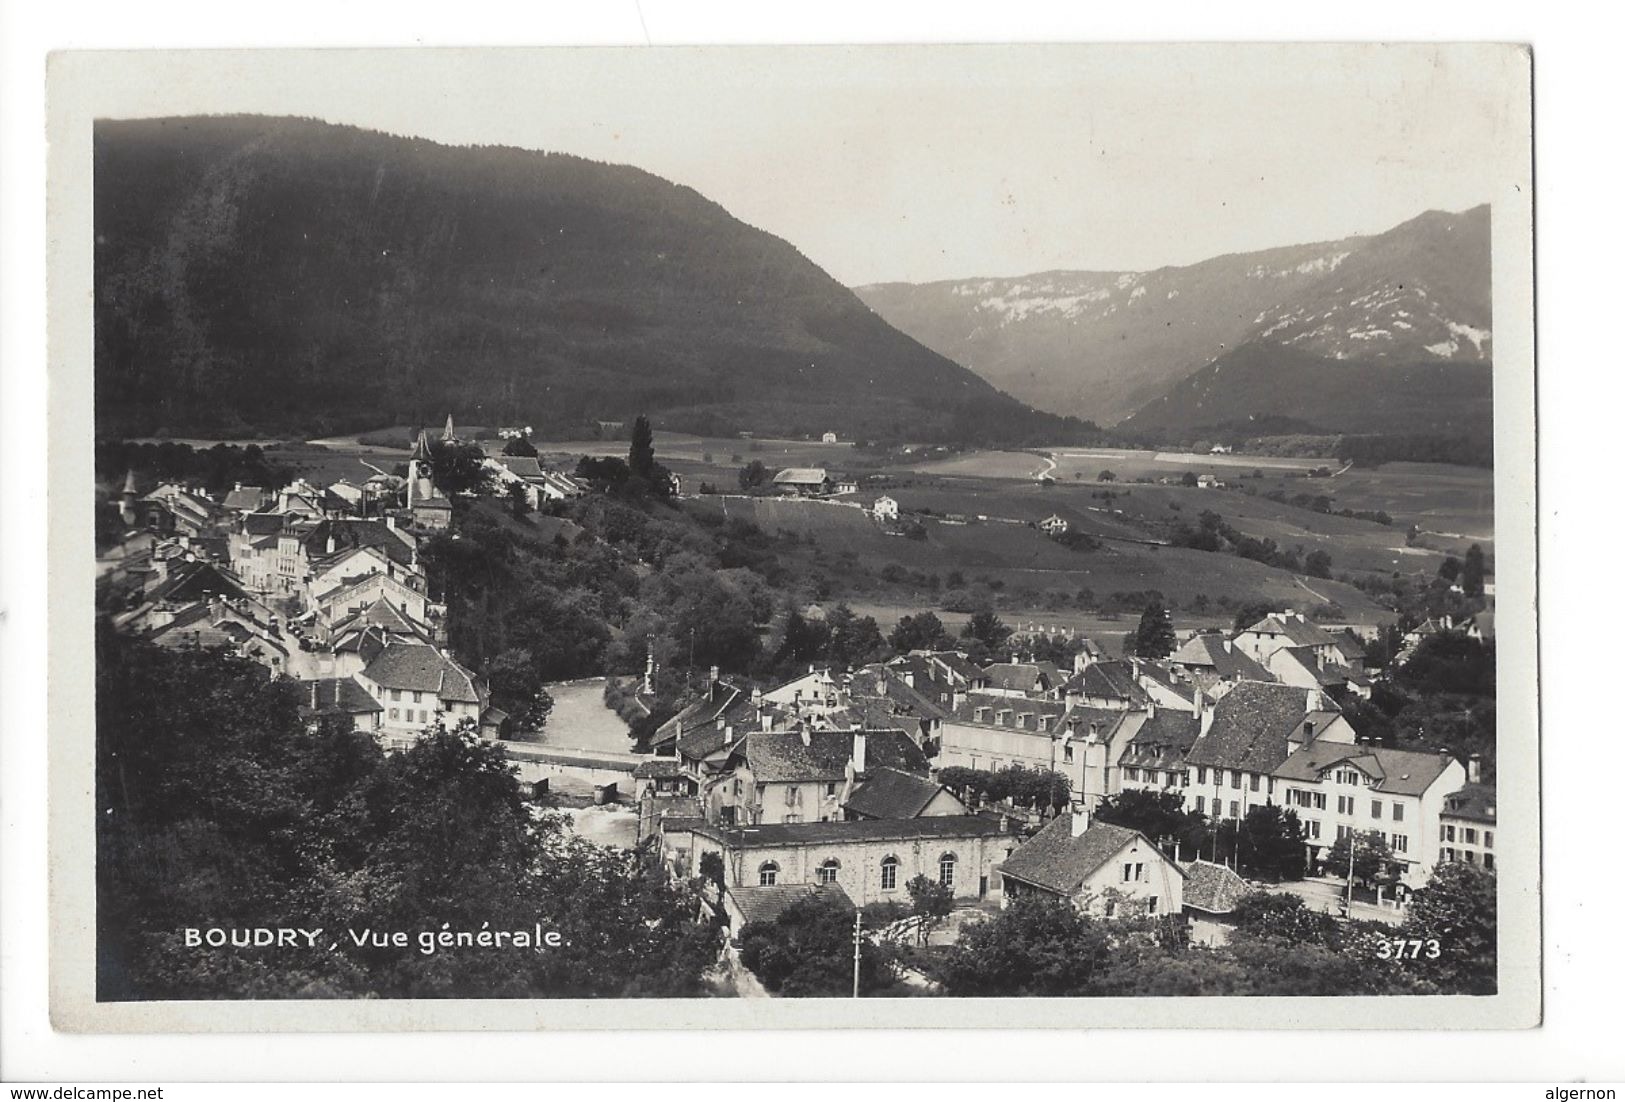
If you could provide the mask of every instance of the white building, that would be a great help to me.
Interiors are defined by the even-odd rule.
[[[875,500],[872,511],[872,515],[876,520],[894,522],[898,519],[899,513],[898,502],[889,496],[883,495]]]

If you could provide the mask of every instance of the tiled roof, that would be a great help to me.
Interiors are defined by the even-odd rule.
[[[769,824],[729,829],[701,823],[693,828],[697,831],[712,836],[731,848],[747,849],[796,845],[893,840],[897,841],[930,840],[951,841],[955,839],[995,836],[1002,833],[997,819],[974,815],[960,815],[891,820],[881,819]]]
[[[829,478],[826,468],[787,468],[779,471],[774,477],[774,484],[791,484],[795,485],[812,484],[821,484]]]
[[[752,775],[758,783],[824,781],[842,779],[853,752],[854,731],[808,731],[752,732],[745,739],[745,756]],[[893,768],[923,776],[929,774],[929,763],[923,752],[904,732],[897,730],[865,731],[865,769]]]
[[[993,663],[983,669],[989,686],[1026,693],[1047,690],[1050,686],[1046,673],[1036,665],[1015,663]]]
[[[444,701],[480,703],[470,674],[431,646],[418,643],[392,643],[381,651],[363,671],[364,675],[382,688],[434,692]]]
[[[747,924],[773,922],[788,908],[806,898],[819,897],[847,911],[855,910],[852,900],[838,883],[816,885],[803,883],[762,886],[731,886],[726,890]]]
[[[541,479],[543,474],[539,459],[534,456],[517,456],[499,455],[490,457],[492,461],[518,477],[526,479]]]
[[[1072,835],[1073,815],[1062,814],[1057,816],[1031,839],[1013,852],[999,869],[1003,875],[1067,896],[1074,894],[1084,881],[1123,848],[1143,836],[1137,830],[1098,821],[1091,822],[1081,835]],[[1147,839],[1144,843],[1152,853],[1158,853]]]
[[[289,519],[285,513],[251,512],[243,515],[243,532],[250,536],[262,536],[275,535],[282,532]]]
[[[346,714],[366,714],[384,711],[382,707],[353,677],[319,679],[300,683],[305,695],[301,705],[301,711],[311,715]]]
[[[1187,758],[1187,764],[1228,768],[1261,773],[1273,773],[1288,757],[1287,738],[1299,730],[1304,719],[1311,714],[1307,705],[1307,690],[1299,687],[1248,681],[1240,682],[1213,706],[1213,718],[1208,733],[1197,740]]]
[[[223,505],[227,510],[247,512],[258,511],[265,498],[265,492],[262,487],[252,486],[242,486],[227,493],[223,501]]]
[[[147,594],[147,600],[179,603],[202,600],[214,595],[233,599],[247,597],[246,592],[235,578],[220,567],[208,562],[192,562],[171,568],[169,577]]]
[[[1065,687],[1068,692],[1076,692],[1091,698],[1121,700],[1139,703],[1146,699],[1145,692],[1135,683],[1133,667],[1126,661],[1095,662],[1070,680]]]
[[[1182,867],[1186,875],[1182,896],[1183,906],[1212,914],[1224,915],[1233,912],[1237,903],[1253,890],[1248,883],[1226,866],[1196,859]]]
[[[1381,793],[1420,796],[1441,776],[1452,760],[1447,754],[1397,750],[1368,744],[1348,744],[1325,742],[1313,742],[1294,753],[1275,770],[1275,775],[1284,780],[1317,781],[1324,772],[1346,761],[1377,780],[1370,790]]]
[[[1320,665],[1316,657],[1316,649],[1312,647],[1289,646],[1276,651],[1276,655],[1285,655],[1305,671],[1315,678],[1318,685],[1325,687],[1338,686],[1346,684],[1353,672],[1338,664]],[[1272,655],[1272,662],[1277,659]]]
[[[673,779],[680,776],[680,763],[674,758],[662,758],[640,762],[633,771],[634,777],[638,779]]]
[[[424,629],[386,598],[376,599],[353,616],[334,626],[331,633],[336,637],[367,628],[385,628],[406,634],[426,642],[427,638]]]
[[[1497,822],[1495,785],[1482,783],[1469,783],[1447,797],[1442,814],[1453,817],[1467,819],[1493,825]]]
[[[301,539],[309,556],[325,555],[328,538],[332,538],[336,551],[351,547],[376,547],[397,563],[410,564],[412,556],[411,547],[382,521],[349,518],[334,518],[321,521],[311,526]]]
[[[1194,636],[1172,654],[1168,661],[1181,665],[1202,668],[1211,668],[1222,680],[1246,680],[1267,681],[1272,679],[1270,674],[1253,659],[1231,643],[1227,649],[1227,641],[1222,635],[1208,633]]]
[[[1123,764],[1164,768],[1180,765],[1200,734],[1200,722],[1194,715],[1167,708],[1157,708],[1141,725],[1129,742],[1122,759]]]
[[[1162,663],[1149,661],[1135,663],[1138,676],[1154,681],[1168,691],[1175,694],[1184,700],[1193,702],[1199,687],[1188,679],[1189,675],[1177,675]]]
[[[1319,646],[1334,645],[1335,638],[1318,625],[1302,619],[1297,615],[1273,614],[1244,629],[1248,632],[1267,634],[1283,634],[1295,646]]]
[[[856,786],[844,806],[848,811],[876,819],[905,819],[917,817],[942,790],[943,786],[918,775],[886,767],[867,771],[866,779]]]
[[[907,684],[899,672],[880,665],[874,665],[855,671],[847,687],[855,704],[872,702],[881,705],[881,709],[865,714],[877,714],[881,710],[893,715],[911,715],[930,720],[941,719],[947,714],[947,709],[920,690]]]

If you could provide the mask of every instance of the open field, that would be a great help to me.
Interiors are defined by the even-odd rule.
[[[691,509],[717,509],[727,516],[746,519],[770,532],[785,530],[812,537],[819,549],[878,571],[891,563],[944,581],[956,570],[971,583],[984,578],[1003,587],[1009,607],[1022,607],[1036,597],[1035,607],[1075,608],[1079,591],[1090,590],[1091,605],[1115,594],[1157,590],[1183,608],[1206,596],[1218,618],[1221,604],[1263,599],[1285,606],[1309,608],[1335,601],[1353,622],[1376,623],[1387,614],[1353,587],[1330,581],[1305,582],[1285,572],[1233,556],[1115,542],[1089,552],[1073,551],[1025,524],[995,522],[952,523],[933,517],[924,518],[925,540],[910,540],[877,524],[858,508],[816,500],[733,497],[701,498],[687,503]],[[912,593],[901,587],[888,597],[900,604],[915,603],[920,609],[934,606],[942,594],[923,589]],[[984,496],[990,509],[999,498],[995,493]]]
[[[1106,469],[1124,481],[1140,478],[1177,478],[1187,471],[1233,477],[1238,470],[1304,472],[1327,464],[1328,460],[1287,457],[1235,455],[1203,455],[1123,449],[1065,447],[1024,451],[984,451],[908,465],[907,469],[936,474],[1002,478],[1035,478],[1045,473],[1058,481],[1094,481]],[[1046,462],[1046,456],[1056,464],[1052,470]]]

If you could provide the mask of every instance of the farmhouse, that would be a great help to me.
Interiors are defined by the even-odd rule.
[[[450,725],[468,717],[478,722],[485,700],[473,674],[431,646],[408,642],[392,643],[384,647],[356,677],[358,684],[387,709],[379,727],[386,736],[411,739],[442,716]]]
[[[1233,916],[1238,902],[1253,890],[1247,882],[1226,866],[1197,859],[1183,866],[1186,876],[1183,892],[1184,910],[1190,924],[1191,941],[1195,944],[1214,947],[1226,944],[1235,925]]]
[[[799,731],[761,731],[749,733],[736,746],[728,763],[730,775],[712,787],[707,806],[709,819],[732,825],[829,821],[842,819],[842,805],[871,768],[886,768],[923,778],[929,774],[929,763],[921,749],[901,731],[817,731],[804,728]]]
[[[1055,536],[1065,534],[1069,529],[1069,522],[1057,514],[1052,514],[1039,522],[1039,528],[1048,535]]]
[[[1338,663],[1341,655],[1336,638],[1318,625],[1308,622],[1302,613],[1287,608],[1283,613],[1269,615],[1235,635],[1234,644],[1258,663],[1267,665],[1270,657],[1275,651],[1284,647],[1311,647],[1320,663]]]
[[[838,435],[832,431],[826,431],[822,436],[822,442],[828,444],[833,444],[838,442]]]
[[[787,468],[779,471],[773,479],[775,489],[782,493],[804,496],[826,496],[833,490],[834,482],[825,468]]]
[[[898,518],[899,513],[898,502],[890,496],[883,495],[876,499],[873,505],[872,512],[874,519],[881,521],[895,522]]]

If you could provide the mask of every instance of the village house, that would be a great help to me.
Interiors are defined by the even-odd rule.
[[[1192,944],[1212,948],[1227,944],[1235,927],[1234,913],[1240,900],[1253,891],[1253,887],[1227,866],[1197,859],[1181,866],[1186,875],[1183,887],[1183,902]]]
[[[983,669],[987,684],[979,691],[985,694],[1024,698],[1053,698],[1061,682],[1053,666],[1046,668],[1037,664],[1011,663],[991,663]]]
[[[1058,772],[1068,777],[1073,803],[1089,809],[1110,792],[1113,773],[1129,739],[1145,718],[1144,712],[1090,708],[1057,701],[1031,700],[974,693],[965,695],[943,721],[941,749],[936,762],[938,768],[952,766],[996,772],[1012,766]]]
[[[1123,660],[1092,662],[1062,685],[1062,694],[1067,702],[1093,708],[1114,709],[1144,708],[1149,699],[1148,694],[1140,687],[1133,663]]]
[[[822,442],[826,444],[833,444],[838,442],[838,435],[832,431],[826,431],[822,436]]]
[[[950,887],[956,900],[973,901],[989,894],[994,867],[1014,849],[1017,839],[995,818],[962,815],[923,817],[898,820],[871,819],[729,827],[700,820],[666,819],[663,832],[663,851],[679,876],[697,875],[704,854],[714,852],[723,856],[725,888],[838,884],[858,907],[881,901],[908,901],[907,882],[920,875]]]
[[[787,468],[781,470],[774,476],[773,483],[775,490],[782,494],[797,496],[826,496],[832,491],[834,483],[825,468]]]
[[[352,677],[322,678],[305,681],[301,686],[303,696],[299,707],[300,715],[313,729],[323,720],[348,716],[357,731],[375,732],[381,729],[383,706]]]
[[[1148,704],[1194,714],[1198,709],[1197,696],[1203,692],[1193,677],[1184,671],[1164,663],[1134,658],[1131,662],[1136,678],[1136,683],[1148,700]]]
[[[148,640],[160,646],[190,649],[224,647],[237,656],[250,659],[264,666],[269,675],[301,676],[309,672],[296,640],[285,635],[275,622],[277,618],[249,599],[229,600],[217,596],[187,604],[147,632]]]
[[[747,924],[772,924],[790,907],[808,898],[816,898],[849,914],[857,908],[837,881],[827,884],[776,884],[765,886],[730,885],[724,892],[721,907],[732,937],[736,939]]]
[[[1185,759],[1185,769],[1192,774],[1185,792],[1185,809],[1207,815],[1211,820],[1243,819],[1251,807],[1284,801],[1276,798],[1277,771],[1297,750],[1312,743],[1353,745],[1356,733],[1336,708],[1318,691],[1270,683],[1242,682],[1199,716],[1201,732]],[[1305,822],[1305,832],[1318,845],[1318,827]]]
[[[1296,810],[1305,832],[1308,858],[1312,863],[1340,837],[1376,831],[1381,834],[1399,867],[1401,882],[1411,888],[1422,887],[1440,858],[1443,843],[1439,835],[1447,797],[1463,787],[1467,773],[1449,753],[1404,751],[1369,744],[1351,745],[1315,738],[1297,748],[1273,773],[1282,786],[1285,807]]]
[[[919,774],[890,767],[870,767],[842,802],[843,817],[849,820],[868,819],[906,819],[923,817],[970,815],[970,809],[944,786]]]
[[[1069,902],[1083,914],[1107,919],[1175,914],[1182,912],[1185,872],[1140,831],[1095,820],[1084,813],[1059,814],[999,866],[1004,906],[1026,895],[1043,895]]]
[[[1340,662],[1340,652],[1335,637],[1316,624],[1310,622],[1300,613],[1287,608],[1283,613],[1269,615],[1238,633],[1234,639],[1234,644],[1255,661],[1267,667],[1270,656],[1277,650],[1286,647],[1311,648],[1320,662],[1334,664]]]
[[[898,501],[887,495],[882,495],[875,500],[872,509],[872,515],[876,521],[893,522],[897,521],[899,514]]]
[[[1190,783],[1190,773],[1184,760],[1202,733],[1204,716],[1209,716],[1204,699],[1196,714],[1151,705],[1148,709],[1146,717],[1126,743],[1118,761],[1118,770],[1111,792],[1143,790],[1184,792]]]
[[[1187,640],[1170,655],[1168,661],[1170,668],[1185,672],[1213,699],[1218,699],[1234,685],[1242,681],[1268,682],[1274,678],[1265,667],[1236,645],[1235,641],[1217,633],[1200,633]]]
[[[428,619],[428,600],[422,592],[387,573],[376,572],[345,580],[331,589],[313,594],[313,605],[323,622],[330,624],[343,623],[382,600],[398,609],[410,620],[423,625]]]
[[[1440,816],[1439,837],[1442,860],[1476,864],[1493,871],[1496,866],[1496,800],[1495,785],[1482,782],[1480,762],[1476,754],[1467,765],[1467,783],[1447,797]]]
[[[931,768],[922,750],[900,730],[854,731],[814,730],[804,727],[796,731],[751,731],[737,744],[722,778],[703,793],[707,818],[730,826],[841,820],[843,804],[871,768],[888,768],[925,778]]]
[[[267,493],[264,488],[236,482],[232,491],[228,492],[223,499],[222,507],[233,514],[241,514],[260,511],[273,500],[273,495]]]
[[[895,728],[903,730],[929,757],[934,756],[940,744],[942,723],[952,706],[952,690],[928,679],[920,679],[916,687],[914,674],[906,671],[900,672],[880,664],[873,664],[853,672],[846,684],[847,702],[844,710],[856,720],[856,725],[868,728]]]
[[[1045,534],[1053,537],[1067,533],[1070,526],[1068,521],[1057,514],[1052,514],[1040,521],[1038,526]]]
[[[358,684],[386,709],[378,727],[389,745],[404,745],[416,740],[424,728],[441,721],[450,727],[468,718],[478,724],[487,701],[473,674],[432,646],[410,642],[390,642],[354,677]]]

